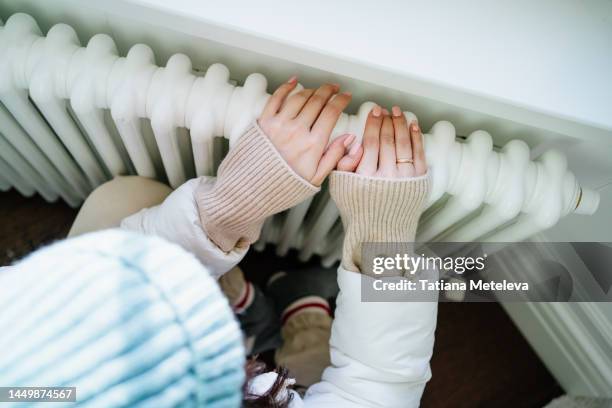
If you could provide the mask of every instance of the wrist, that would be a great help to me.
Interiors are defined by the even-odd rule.
[[[366,242],[414,242],[419,218],[421,214],[429,192],[429,180],[427,175],[413,178],[399,179],[387,179],[375,177],[369,177],[353,173],[335,171],[330,177],[330,192],[340,212],[345,231],[342,264],[345,269],[359,272],[361,265],[361,245]]]
[[[234,248],[247,246],[256,241],[259,235],[262,224],[267,217],[296,205],[302,201],[318,192],[319,188],[314,186],[297,174],[285,161],[268,138],[255,122],[246,131],[235,147],[231,149],[219,168],[216,182],[212,185],[202,182],[195,195],[202,225],[211,240],[226,252]]]

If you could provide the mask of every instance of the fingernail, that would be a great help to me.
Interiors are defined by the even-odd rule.
[[[343,143],[344,146],[347,147],[354,141],[355,137],[356,136],[352,134],[348,134],[345,139]]]
[[[344,94],[343,95],[350,97],[352,97],[352,93],[350,91],[346,91],[342,93]]]
[[[380,117],[382,111],[380,107],[379,106],[375,106],[372,110],[372,115],[375,117]]]
[[[387,109],[383,109],[383,113],[386,117],[387,116],[389,115],[389,111]]]
[[[358,151],[360,147],[360,143],[355,143],[351,148],[349,152],[350,157],[351,156],[354,156]]]
[[[291,77],[290,77],[288,81],[287,82],[291,84],[296,82],[297,80],[297,76],[295,75]]]
[[[394,117],[401,117],[402,113],[401,109],[397,106],[393,106],[392,108],[392,112]]]
[[[411,126],[412,127],[412,131],[417,132],[419,132],[420,131],[418,123],[415,121],[414,121]]]

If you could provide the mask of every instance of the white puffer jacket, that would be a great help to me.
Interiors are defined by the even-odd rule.
[[[339,267],[338,274],[339,292],[330,343],[331,365],[324,372],[321,381],[311,386],[303,400],[296,398],[291,406],[342,408],[369,407],[402,408],[418,406],[426,383],[431,376],[429,362],[433,349],[437,310],[437,302],[422,303],[408,302],[369,303],[361,301],[361,289],[362,279],[372,279]],[[246,249],[238,249],[225,253],[209,240],[201,226],[194,195],[201,179],[192,179],[172,193],[161,205],[141,211],[123,220],[121,227],[127,229],[161,236],[180,245],[194,254],[217,278],[239,262],[246,253]]]

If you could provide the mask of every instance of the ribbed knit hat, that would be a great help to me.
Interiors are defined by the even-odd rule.
[[[174,406],[239,407],[242,396],[241,389],[244,380],[244,352],[241,332],[228,304],[216,282],[195,258],[177,246],[155,237],[147,237],[120,230],[107,230],[60,242],[38,251],[13,267],[0,270],[0,376],[1,386],[69,386],[77,388],[77,402],[100,407],[137,406],[168,407]]]

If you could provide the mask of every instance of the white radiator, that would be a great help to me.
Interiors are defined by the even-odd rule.
[[[157,67],[152,49],[141,44],[132,47],[126,57],[120,56],[112,39],[104,34],[96,35],[82,48],[74,30],[66,24],[54,25],[45,37],[32,17],[19,13],[10,17],[0,31],[0,186],[3,191],[13,187],[25,195],[39,194],[50,202],[60,197],[72,206],[78,206],[93,188],[119,174],[134,174],[166,180],[174,189],[191,177],[212,174],[219,158],[215,156],[214,137],[225,137],[231,146],[251,121],[257,118],[268,98],[266,77],[258,73],[250,74],[241,87],[232,83],[227,67],[220,64],[211,65],[204,75],[193,70],[190,59],[182,54],[172,55],[165,67]],[[432,192],[418,232],[418,240],[473,241],[520,241],[554,225],[569,213],[593,214],[599,205],[599,193],[581,188],[562,153],[551,149],[532,162],[528,146],[520,140],[513,140],[498,149],[487,132],[477,130],[464,139],[458,138],[451,122],[439,121],[425,136],[426,153],[432,181]],[[267,221],[256,248],[275,243],[278,254],[283,256],[291,247],[298,250],[303,261],[317,253],[328,266],[340,258],[342,229],[337,210],[325,190],[317,197]],[[371,102],[362,103],[356,115],[343,114],[333,133],[334,137],[349,131],[360,137]],[[404,112],[408,120],[416,117],[410,112]]]

